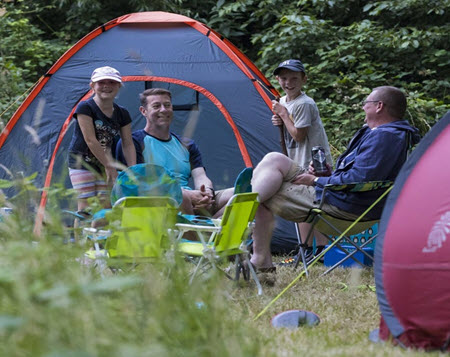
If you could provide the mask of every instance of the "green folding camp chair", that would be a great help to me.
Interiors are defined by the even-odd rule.
[[[113,260],[117,263],[135,264],[144,261],[155,260],[162,257],[166,247],[170,246],[170,239],[175,227],[178,204],[172,197],[123,197],[117,201],[108,216],[110,230],[98,230],[94,228],[84,228],[84,232],[94,243],[94,249],[87,252],[86,257],[94,259]]]
[[[259,295],[262,295],[262,287],[250,262],[246,241],[253,227],[253,221],[259,204],[257,198],[257,193],[242,193],[233,195],[227,204],[223,215],[221,219],[213,219],[214,225],[202,225],[178,223],[176,226],[179,231],[178,237],[179,241],[177,250],[191,257],[199,257],[199,260],[191,276],[191,283],[199,271],[208,267],[218,268],[218,262],[223,258],[231,256],[236,256],[236,268],[234,280],[239,280],[240,274],[243,273],[244,279],[248,280],[251,276],[256,283]],[[200,241],[192,241],[181,239],[186,231],[194,231],[197,235]]]
[[[393,184],[393,181],[370,181],[372,182],[355,183],[340,185],[325,185],[319,206],[320,207],[311,209],[306,222],[311,224],[311,227],[304,243],[304,245],[300,245],[295,267],[296,268],[301,260],[305,271],[305,275],[308,275],[308,266],[313,264],[318,260],[323,257],[325,253],[334,247],[336,247],[344,253],[344,258],[329,268],[324,274],[327,274],[348,259],[352,259],[363,267],[364,263],[357,259],[354,255],[359,252],[372,262],[374,257],[368,253],[364,248],[372,242],[376,238],[376,234],[366,240],[363,244],[359,245],[352,240],[350,236],[364,231],[378,223],[379,219],[373,220],[364,220],[367,214],[390,189]],[[346,220],[334,217],[323,211],[322,208],[325,202],[326,192],[331,190],[337,191],[360,192],[364,192],[375,191],[380,193],[377,201],[356,220]],[[306,261],[304,248],[312,238],[314,229],[326,234],[331,244],[319,254],[309,261]],[[347,249],[343,246],[351,246],[351,249]]]

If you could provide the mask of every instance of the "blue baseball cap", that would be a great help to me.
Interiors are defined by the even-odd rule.
[[[300,60],[292,59],[291,59],[284,61],[278,65],[279,66],[274,70],[273,74],[277,76],[281,69],[286,69],[297,72],[301,72],[305,73],[305,69],[304,66]]]

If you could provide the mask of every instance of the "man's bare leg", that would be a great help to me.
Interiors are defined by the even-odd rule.
[[[252,191],[259,194],[260,205],[258,208],[255,219],[255,228],[253,232],[253,253],[251,261],[258,268],[272,267],[272,260],[270,248],[270,244],[274,223],[274,215],[263,203],[277,193],[283,183],[284,179],[292,165],[292,160],[280,153],[268,153],[255,169],[252,180]]]
[[[302,243],[307,243],[308,243],[308,247],[312,245],[312,239],[311,239],[307,242],[306,241],[309,231],[311,227],[311,224],[302,222],[303,223],[298,223],[298,225],[300,233]],[[320,246],[324,246],[328,244],[328,240],[324,234],[316,230],[314,230],[313,235],[314,236],[316,241],[316,245]]]
[[[217,211],[213,214],[213,218],[220,218],[223,214],[226,205],[231,197],[233,196],[234,192],[234,187],[226,189],[225,189],[220,196],[219,200],[216,200],[215,205],[215,207]]]
[[[274,216],[272,212],[262,203],[258,208],[255,218],[255,226],[252,237],[253,239],[253,254],[251,258],[251,263],[259,268],[263,268],[272,267],[272,259],[270,247],[270,243],[272,238],[272,234],[274,223]]]
[[[267,154],[257,166],[254,171],[252,182],[252,192],[258,192],[260,202],[263,203],[274,195],[280,188],[284,179],[292,165],[293,161],[283,154],[274,152]]]

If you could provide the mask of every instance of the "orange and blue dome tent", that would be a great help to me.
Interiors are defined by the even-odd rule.
[[[67,175],[67,148],[73,132],[73,113],[78,103],[92,95],[89,85],[91,73],[95,68],[108,65],[117,69],[121,74],[124,85],[115,101],[129,110],[132,118],[132,130],[142,129],[146,123],[139,111],[139,101],[138,94],[148,88],[161,87],[171,90],[173,95],[174,117],[172,129],[175,133],[190,137],[199,145],[208,176],[213,180],[217,189],[231,187],[237,174],[245,167],[254,167],[267,152],[280,151],[279,131],[271,124],[271,100],[280,96],[260,71],[245,55],[226,39],[206,25],[185,16],[162,12],[144,12],[125,15],[112,20],[89,33],[65,53],[38,82],[7,124],[0,136],[0,179],[11,179],[11,174],[20,173],[26,176],[36,173],[35,185],[43,189],[37,223],[41,221],[47,198],[46,189],[57,182],[65,182],[66,187],[71,187]]]

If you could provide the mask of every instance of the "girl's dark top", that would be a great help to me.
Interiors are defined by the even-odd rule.
[[[92,118],[96,137],[104,149],[108,148],[111,149],[114,142],[120,134],[120,128],[131,123],[131,118],[129,112],[124,108],[114,103],[113,106],[114,108],[112,118],[107,117],[100,109],[92,98],[79,103],[74,114],[74,118],[77,119],[78,114],[83,114]],[[75,169],[87,169],[92,168],[99,172],[103,171],[103,166],[90,150],[84,139],[82,132],[79,125],[76,119],[74,132],[69,148],[68,167]]]

